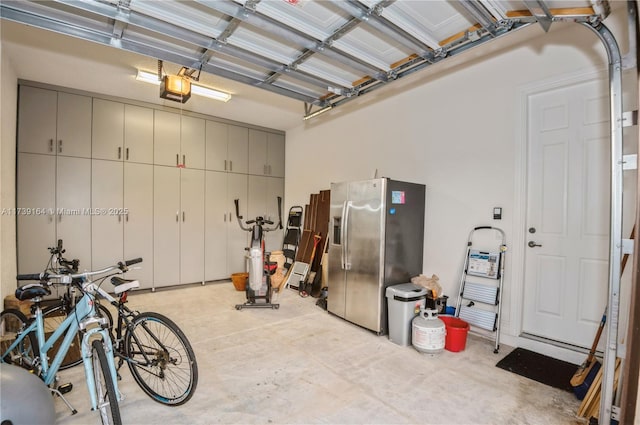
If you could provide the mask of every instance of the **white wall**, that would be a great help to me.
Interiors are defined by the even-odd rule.
[[[15,155],[16,121],[17,77],[11,61],[5,53],[5,49],[0,45],[0,181],[0,210],[2,214],[0,218],[0,300],[3,300],[5,296],[13,293],[16,286],[16,266],[15,255],[16,249],[15,216],[9,213],[15,208]]]
[[[369,95],[314,118],[287,133],[286,199],[288,204],[306,204],[310,193],[329,188],[332,181],[372,178],[377,169],[379,176],[422,183],[427,186],[427,207],[425,232],[424,275],[437,274],[444,289],[454,303],[469,231],[476,226],[490,225],[502,228],[506,233],[509,248],[518,229],[515,225],[523,207],[518,188],[518,156],[525,141],[522,134],[521,91],[533,83],[551,80],[578,73],[606,70],[606,56],[600,41],[591,30],[575,24],[554,24],[551,32],[525,44],[496,51],[484,60],[485,49],[469,52],[474,59],[436,74],[428,70],[372,94],[379,98],[386,96],[387,100],[375,102],[366,100]],[[514,262],[508,251],[503,300],[503,330],[518,335],[510,319],[516,312],[511,311],[511,292],[518,274],[513,270],[523,266]],[[503,219],[497,222],[491,218],[494,206],[503,207]],[[530,35],[542,32],[537,26],[524,29]],[[621,29],[626,26],[623,15],[619,20]],[[617,20],[611,16],[606,23]],[[624,33],[621,43],[626,45]]]

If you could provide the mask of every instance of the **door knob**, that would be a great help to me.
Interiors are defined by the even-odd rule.
[[[538,244],[534,241],[529,241],[528,244],[528,246],[532,248],[535,247],[542,247],[542,245],[540,244]]]

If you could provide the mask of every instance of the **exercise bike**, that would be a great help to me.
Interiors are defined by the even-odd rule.
[[[251,232],[251,243],[249,247],[244,249],[249,251],[249,277],[246,284],[245,289],[247,300],[244,304],[236,304],[235,309],[240,310],[243,308],[266,308],[279,309],[279,304],[272,303],[272,294],[271,277],[275,272],[277,268],[277,262],[270,262],[270,252],[265,252],[264,233],[283,228],[281,217],[281,208],[282,198],[277,196],[279,220],[277,224],[260,216],[242,223],[243,218],[239,213],[239,199],[234,200],[236,212],[236,217],[241,229],[245,231]],[[259,299],[264,301],[257,302]]]

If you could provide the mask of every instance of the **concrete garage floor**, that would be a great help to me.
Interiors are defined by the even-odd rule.
[[[177,407],[167,407],[153,401],[138,388],[125,365],[121,370],[121,388],[126,398],[120,404],[123,424],[331,424],[566,424],[583,423],[574,416],[580,404],[572,394],[543,385],[495,367],[495,363],[513,348],[502,345],[500,355],[493,354],[492,342],[470,335],[464,352],[454,353],[446,351],[434,356],[420,353],[411,347],[401,347],[389,342],[386,336],[379,336],[336,317],[316,306],[314,297],[302,298],[293,290],[285,290],[280,296],[281,309],[247,309],[236,312],[234,305],[245,301],[244,292],[237,292],[229,282],[190,286],[172,290],[138,293],[130,296],[129,307],[143,311],[148,310],[163,313],[176,322],[188,336],[197,356],[200,377],[196,393],[187,404]],[[59,398],[55,402],[58,424],[99,424],[100,420],[95,412],[90,412],[82,367],[61,372],[61,382],[73,382],[75,388],[67,397],[79,412],[73,416]]]

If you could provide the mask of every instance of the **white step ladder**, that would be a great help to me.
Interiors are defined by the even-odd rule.
[[[459,296],[456,305],[455,316],[467,322],[471,325],[495,333],[495,346],[494,353],[498,353],[499,347],[501,303],[504,269],[504,258],[507,250],[505,237],[505,233],[499,228],[488,226],[475,227],[470,233],[468,240],[465,261],[461,275]],[[491,230],[501,233],[501,242],[496,251],[485,251],[472,249],[474,232],[482,230]]]

